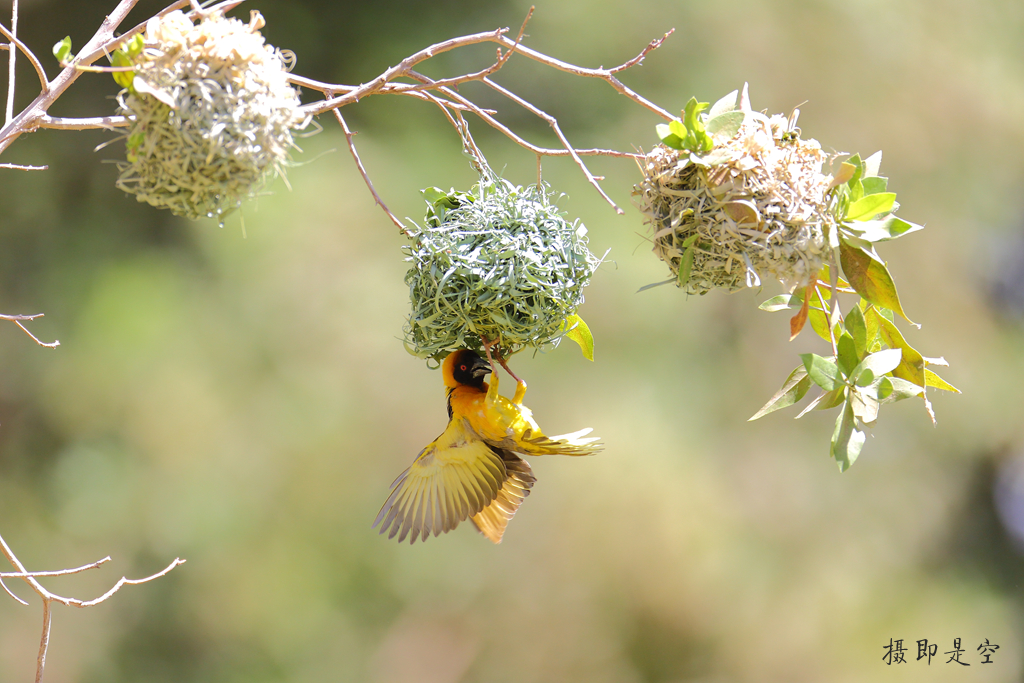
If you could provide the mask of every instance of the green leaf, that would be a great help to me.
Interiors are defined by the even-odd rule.
[[[849,190],[849,200],[851,203],[856,201],[864,196],[862,179],[864,176],[865,165],[858,154],[848,158],[846,163],[852,164],[855,168],[853,176],[848,180],[846,184]]]
[[[771,298],[760,304],[759,309],[769,312],[775,312],[781,310],[791,309],[793,307],[789,304],[794,297],[788,294],[781,294]]]
[[[913,324],[903,311],[893,280],[885,265],[863,249],[852,247],[844,243],[840,243],[840,259],[843,271],[854,290],[865,299],[879,307],[890,309],[898,313],[905,319]]]
[[[926,386],[955,393],[962,393],[958,389],[948,383],[932,371],[926,368],[924,372]]]
[[[846,471],[856,460],[862,448],[866,438],[865,433],[858,428],[857,421],[851,405],[849,401],[837,419],[831,443],[830,454],[837,462],[841,471]]]
[[[748,421],[756,420],[776,410],[790,406],[801,400],[805,396],[811,385],[811,381],[807,374],[806,368],[801,365],[794,369],[778,392],[752,417]]]
[[[136,33],[122,48],[131,59],[141,54],[144,48],[144,41],[142,33]]]
[[[862,180],[865,195],[869,195],[881,193],[886,191],[888,179],[884,177],[867,177]]]
[[[879,389],[879,398],[887,402],[893,402],[922,395],[924,391],[922,387],[904,379],[897,377],[887,377],[882,380]],[[883,391],[886,385],[888,385],[888,391]]]
[[[827,410],[835,407],[843,403],[846,399],[847,387],[842,384],[838,384],[835,389],[830,392],[823,394],[819,403],[815,406],[815,410]]]
[[[812,353],[799,354],[809,376],[814,383],[826,391],[831,391],[836,388],[837,383],[842,384],[842,380],[838,366],[832,361]]]
[[[837,346],[838,352],[837,363],[840,370],[845,377],[855,377],[852,373],[854,368],[858,366],[859,359],[857,355],[856,346],[854,339],[848,332],[843,332],[839,337],[837,341]]]
[[[856,383],[860,384],[859,379],[862,373],[870,373],[870,379],[866,379],[862,384],[869,384],[874,381],[874,377],[880,377],[891,372],[899,366],[902,358],[902,348],[890,348],[870,354],[861,361],[853,371],[851,375]]]
[[[678,279],[674,277],[666,280],[649,284],[642,287],[638,289],[636,293],[640,293],[646,290],[661,286],[672,283],[677,283]]]
[[[689,131],[685,125],[679,120],[672,120],[669,124],[669,129],[672,134],[683,140],[687,138]]]
[[[666,124],[656,124],[656,132],[660,140],[668,147],[678,150],[683,150],[683,141],[676,134],[672,132],[670,126]]]
[[[682,122],[676,121],[669,124],[672,131],[683,140],[683,148],[699,154],[710,151],[714,145],[712,138],[706,133],[704,125],[700,119],[700,115],[709,105],[705,102],[699,102],[694,98],[690,98],[683,111]]]
[[[70,36],[66,36],[64,39],[58,42],[53,46],[52,51],[54,55],[61,64],[66,63],[71,54],[72,44]]]
[[[722,113],[735,111],[739,109],[738,100],[738,90],[734,90],[717,101],[711,108],[708,115],[711,120]]]
[[[816,334],[825,341],[831,344],[832,338],[829,331],[828,318],[825,312],[820,290],[816,287],[813,291],[811,301],[812,306],[809,308],[808,318],[812,328]]]
[[[745,113],[741,111],[731,111],[720,114],[709,119],[705,125],[707,133],[714,137],[718,142],[723,143],[732,139],[738,132],[745,118]]]
[[[868,351],[868,335],[866,322],[862,311],[859,306],[854,306],[846,316],[844,321],[847,330],[853,339],[858,360],[864,358]]]
[[[890,215],[882,218],[853,223],[844,223],[843,228],[851,231],[861,239],[871,243],[890,240],[923,229],[923,226],[905,221],[895,216]]]
[[[677,282],[677,287],[682,287],[686,285],[690,278],[694,260],[695,249],[692,244],[686,247],[680,261]]]
[[[895,203],[895,193],[887,192],[868,194],[850,204],[843,221],[863,221],[873,218],[878,215],[891,212]]]
[[[908,381],[920,387],[926,386],[925,373],[925,363],[922,355],[905,341],[904,337],[894,323],[873,309],[867,312],[866,316],[869,320],[873,319],[877,322],[879,335],[883,342],[891,349],[901,349],[901,360],[896,368],[891,371],[894,376]]]
[[[878,339],[879,327],[878,314],[871,303],[861,298],[857,306],[860,310],[864,320],[866,332],[866,351],[870,353],[881,348],[881,343]]]
[[[866,425],[871,425],[877,420],[878,412],[880,408],[880,403],[879,399],[872,395],[870,391],[865,391],[859,388],[853,388],[850,393],[849,400],[854,416]]]
[[[794,419],[799,419],[813,410],[822,410],[830,408],[840,404],[845,400],[845,393],[847,389],[845,385],[837,385],[835,389],[829,392],[823,392],[809,403]]]
[[[132,85],[134,78],[134,73],[130,71],[112,72],[113,78],[117,84],[124,88],[132,89]],[[127,54],[122,50],[116,50],[110,57],[111,64],[115,67],[133,67],[132,62]]]
[[[880,150],[864,160],[863,164],[864,172],[864,180],[873,177],[877,177],[878,175],[882,158],[882,151]]]
[[[589,328],[582,318],[578,314],[574,314],[567,317],[563,324],[563,330],[568,328],[565,336],[578,344],[585,358],[593,362],[594,360],[594,340],[591,332]]]

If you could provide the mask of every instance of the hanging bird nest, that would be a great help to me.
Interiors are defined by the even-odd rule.
[[[707,115],[700,113],[704,106],[692,100],[683,116],[688,122],[676,121],[658,129],[665,143],[654,148],[641,163],[643,179],[634,189],[637,205],[651,227],[654,253],[669,265],[677,285],[691,294],[704,294],[716,288],[731,292],[747,287],[758,287],[765,278],[779,279],[789,290],[805,284],[820,269],[827,254],[829,226],[837,222],[829,209],[831,176],[822,173],[822,166],[829,158],[815,139],[802,140],[795,125],[798,111],[790,118],[750,111],[745,89],[738,105],[735,91],[715,105]]]
[[[266,44],[259,31],[265,22],[256,11],[248,24],[215,12],[196,24],[179,10],[148,21],[144,38],[121,51],[113,63],[134,66],[134,72],[114,78],[127,87],[117,96],[121,111],[133,121],[127,137],[127,160],[119,163],[118,188],[137,196],[138,200],[189,218],[214,217],[219,219],[261,190],[268,177],[281,171],[293,144],[293,130],[305,127],[311,118],[301,112],[298,92],[289,84],[286,60],[280,51]]]
[[[570,222],[553,203],[548,187],[521,187],[494,176],[484,176],[470,193],[431,188],[423,191],[428,206],[423,226],[411,234],[412,243],[403,248],[411,265],[405,279],[410,288],[411,313],[404,328],[406,349],[414,355],[439,361],[456,348],[481,349],[481,336],[499,341],[498,352],[506,356],[525,348],[556,344],[566,333],[565,322],[584,300],[583,291],[600,262],[587,248],[586,228],[577,220]]]

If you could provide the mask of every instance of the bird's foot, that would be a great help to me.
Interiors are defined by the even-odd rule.
[[[526,383],[516,375],[508,366],[505,360],[499,353],[495,352],[498,361],[508,374],[522,387],[522,391],[525,393]],[[496,345],[498,341],[488,341],[485,336],[481,336],[482,343],[486,354],[492,368],[492,372],[497,372],[494,368],[494,358],[491,352],[491,347]]]

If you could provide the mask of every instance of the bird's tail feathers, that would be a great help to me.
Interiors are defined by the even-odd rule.
[[[585,456],[595,454],[603,449],[603,445],[599,444],[600,437],[585,437],[591,432],[593,428],[586,428],[577,432],[549,437],[542,434],[532,434],[528,432],[523,435],[520,452],[530,455],[556,454],[574,456]]]
[[[477,530],[495,544],[500,543],[507,524],[514,515],[536,481],[529,464],[510,451],[502,449],[498,451],[504,463],[508,477],[503,483],[494,500],[479,513],[470,518]]]

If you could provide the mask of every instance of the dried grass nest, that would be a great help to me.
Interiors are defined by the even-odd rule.
[[[300,110],[299,93],[289,84],[286,60],[280,51],[266,44],[259,30],[265,23],[256,11],[248,24],[215,12],[196,24],[179,10],[148,21],[143,41],[126,53],[135,73],[118,97],[120,110],[133,121],[127,137],[127,160],[119,163],[118,188],[135,195],[138,200],[189,218],[221,217],[261,190],[268,177],[281,171],[293,144],[293,130],[305,127],[311,119]]]
[[[658,145],[640,162],[643,179],[634,189],[635,201],[651,227],[654,253],[669,265],[677,285],[690,294],[704,294],[716,288],[731,292],[747,287],[758,287],[765,278],[776,278],[791,290],[806,283],[821,267],[828,250],[828,227],[837,223],[830,209],[830,175],[822,173],[823,164],[830,159],[815,139],[802,140],[795,125],[797,112],[790,118],[750,111],[745,91],[737,105],[735,91],[715,105],[701,120],[709,124],[708,130],[720,128],[709,151],[700,153]],[[731,112],[740,113],[738,130],[712,124],[714,117]]]
[[[411,313],[404,328],[406,349],[414,355],[439,361],[458,348],[482,349],[481,336],[499,341],[498,351],[506,356],[525,348],[556,344],[566,334],[565,322],[584,300],[583,291],[600,262],[589,250],[586,229],[578,220],[570,221],[554,204],[548,187],[518,186],[504,179],[486,176],[468,193],[431,188],[423,191],[428,206],[423,227],[412,232],[411,243],[403,248],[411,265],[405,279],[410,289]]]

